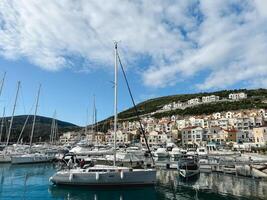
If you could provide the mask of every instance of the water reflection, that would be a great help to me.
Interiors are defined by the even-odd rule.
[[[173,188],[179,193],[179,191],[183,191],[183,193],[190,192],[188,193],[193,193],[194,189],[198,194],[198,198],[206,194],[215,194],[228,195],[237,197],[241,197],[251,199],[267,199],[267,181],[261,180],[242,177],[238,177],[231,175],[227,175],[215,173],[211,174],[206,173],[202,173],[195,179],[186,180],[179,177],[177,171],[159,171],[158,176],[162,187]]]
[[[81,199],[104,200],[108,200],[112,199],[117,200],[127,200],[156,199],[161,200],[172,199],[186,200],[193,199],[197,200],[208,199],[212,200],[231,199],[267,199],[267,181],[247,178],[243,178],[230,175],[218,174],[209,174],[201,173],[200,176],[192,180],[185,180],[180,178],[177,170],[162,170],[157,172],[158,184],[154,187],[117,188],[102,188],[102,189],[83,187],[62,187],[64,186],[59,187],[51,185],[48,180],[51,175],[56,171],[52,164],[39,164],[37,165],[0,165],[0,199],[41,199],[63,199],[76,200]]]
[[[49,193],[55,198],[61,198],[71,200],[77,199],[82,200],[106,200],[110,199],[115,200],[136,200],[147,199],[156,200],[157,196],[155,187],[145,187],[123,188],[112,188],[98,189],[94,188],[94,189],[86,187],[78,187],[74,188],[69,186],[50,186],[49,189]]]

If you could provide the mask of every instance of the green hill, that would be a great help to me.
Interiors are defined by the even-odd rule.
[[[49,141],[49,139],[51,131],[52,118],[40,116],[36,116],[36,122],[33,140],[35,142],[40,141],[38,140],[45,141]],[[21,115],[19,116],[14,116],[12,130],[11,129],[10,140],[12,142],[16,142],[19,135],[26,120],[27,116],[28,115]],[[73,131],[81,129],[80,127],[71,123],[66,122],[58,120],[57,119],[58,131],[59,135],[63,132],[69,131]],[[30,115],[26,126],[22,135],[22,137],[24,142],[29,142],[30,135],[33,121],[33,115]],[[7,134],[11,117],[7,117],[3,119],[5,121],[3,129],[3,134],[2,141],[5,141],[6,139]],[[0,118],[0,123],[2,120],[2,118]]]
[[[136,105],[138,109],[140,115],[145,115],[147,114],[152,116],[158,118],[166,116],[170,116],[174,114],[184,116],[189,115],[193,115],[210,114],[216,112],[220,112],[230,110],[250,109],[255,108],[267,108],[267,103],[263,100],[267,100],[267,89],[254,89],[250,90],[244,89],[237,90],[225,90],[207,93],[184,94],[165,96],[147,100]],[[165,105],[174,102],[185,102],[193,98],[201,98],[202,96],[215,95],[220,97],[220,99],[225,98],[227,99],[230,93],[236,93],[239,92],[245,92],[249,98],[240,101],[226,102],[218,102],[206,104],[201,104],[197,106],[187,108],[183,110],[179,109],[171,111],[159,113],[150,114],[160,109]],[[123,121],[127,120],[131,121],[136,119],[134,108],[132,107],[118,114],[119,121]],[[112,117],[110,117],[100,122],[99,121],[100,128],[103,127],[103,131],[110,127]]]

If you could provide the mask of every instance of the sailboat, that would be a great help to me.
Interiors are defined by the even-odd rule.
[[[34,115],[33,122],[30,139],[30,143],[29,152],[25,154],[11,156],[11,163],[14,164],[26,164],[39,163],[52,161],[53,157],[44,153],[34,152],[30,151],[32,150],[32,144],[33,136],[35,125],[37,111],[39,100],[39,98],[41,86],[40,84],[38,91],[38,93],[36,103],[35,111]]]
[[[12,128],[14,117],[15,112],[17,103],[18,96],[21,84],[20,80],[19,82],[18,80],[17,88],[14,105],[13,107],[12,116],[10,120],[7,136],[7,140],[5,146],[3,150],[0,154],[0,163],[7,163],[11,162],[11,158],[12,156],[21,154],[18,150],[16,146],[7,146],[9,145],[9,141]],[[2,134],[4,119],[5,121],[5,115],[3,111],[3,116],[1,126],[1,134]],[[2,87],[1,85],[1,89],[2,91]],[[3,80],[2,83],[4,80],[3,78]],[[3,86],[3,83],[2,84]]]
[[[115,48],[114,46],[115,56],[115,70],[114,93],[114,159],[113,166],[103,165],[96,165],[93,167],[89,167],[85,169],[81,168],[60,170],[53,175],[49,180],[53,183],[59,185],[71,185],[76,186],[80,185],[95,186],[121,186],[144,185],[152,185],[156,183],[156,169],[134,169],[126,167],[122,167],[116,166],[116,143],[117,121],[117,73],[118,69],[117,64],[118,55],[117,48],[117,44],[115,41]]]

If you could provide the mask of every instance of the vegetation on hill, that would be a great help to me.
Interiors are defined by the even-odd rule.
[[[226,102],[218,102],[206,104],[201,104],[197,106],[187,108],[183,110],[178,109],[176,110],[158,113],[156,113],[152,116],[158,118],[166,116],[177,115],[185,116],[188,115],[193,115],[210,114],[216,112],[220,112],[230,110],[250,109],[255,108],[267,108],[267,104],[262,101],[267,99],[267,89],[254,89],[250,90],[244,89],[237,90],[225,90],[208,93],[184,94],[165,96],[147,100],[136,105],[138,109],[140,115],[150,114],[160,109],[165,105],[174,102],[185,102],[193,98],[200,98],[204,96],[214,95],[219,96],[221,100],[224,98],[228,99],[230,93],[245,92],[248,98],[241,101]],[[132,107],[118,114],[119,121],[129,121],[136,120],[136,114],[134,108]],[[110,117],[98,123],[101,130],[107,131],[106,130],[111,127],[113,118]]]
[[[231,111],[245,109],[260,109],[262,108],[267,109],[267,104],[263,103],[259,100],[251,99],[245,99],[245,100],[230,102],[221,102],[213,103],[203,104],[196,106],[187,108],[183,110],[179,109],[176,110],[159,113],[157,113],[153,115],[152,116],[156,118],[160,118],[166,116],[178,115],[183,116],[190,115],[194,115],[211,114],[216,112]]]
[[[141,115],[149,113],[154,112],[160,109],[165,105],[174,102],[185,102],[191,99],[196,98],[200,98],[203,96],[214,95],[218,96],[222,99],[223,98],[228,98],[229,94],[231,93],[244,92],[248,95],[248,99],[253,99],[258,100],[262,99],[267,98],[267,89],[259,89],[251,90],[241,89],[239,90],[225,90],[209,93],[186,94],[174,95],[161,97],[148,100],[138,104],[138,106],[137,104],[138,110]],[[130,108],[130,109],[124,111],[120,113],[119,113],[118,117],[121,119],[129,118],[135,116],[134,108]]]
[[[45,117],[41,116],[36,116],[36,121],[33,139],[34,142],[45,141],[49,141],[50,136],[51,132],[52,118]],[[13,122],[12,128],[10,136],[10,142],[16,142],[22,129],[27,117],[27,115],[23,115],[19,116],[15,116]],[[57,121],[58,130],[59,136],[61,132],[71,131],[75,131],[81,129],[81,128],[74,124],[58,120]],[[29,118],[22,135],[23,141],[24,142],[29,143],[32,126],[33,120],[33,116],[32,114]],[[3,119],[5,123],[4,122],[2,141],[6,141],[9,125],[11,117],[7,117]],[[0,123],[2,120],[2,118],[0,118]]]

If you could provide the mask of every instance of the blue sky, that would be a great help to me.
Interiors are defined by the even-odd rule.
[[[118,39],[120,53],[127,70],[128,77],[137,102],[154,97],[173,94],[211,91],[223,89],[267,87],[267,2],[263,0],[236,0],[232,1],[218,0],[182,0],[178,1],[166,0],[161,0],[156,4],[152,1],[124,1],[118,0],[106,1],[98,0],[86,1],[80,0],[76,1],[62,0],[64,1],[26,0],[17,1],[9,0],[1,0],[0,8],[0,77],[6,70],[7,74],[3,93],[0,99],[0,112],[5,105],[10,116],[15,94],[17,81],[21,80],[22,86],[16,114],[27,114],[32,106],[38,87],[38,83],[42,84],[39,115],[52,116],[55,109],[59,119],[75,123],[79,125],[84,125],[86,120],[86,109],[89,109],[89,123],[91,119],[92,107],[92,97],[95,93],[98,112],[98,119],[103,119],[113,114],[113,90],[111,81],[113,80],[113,41]],[[119,95],[119,111],[131,107],[131,102],[121,75],[120,74]]]

